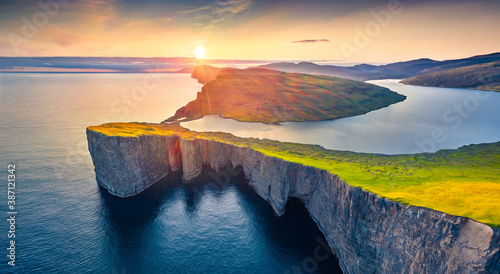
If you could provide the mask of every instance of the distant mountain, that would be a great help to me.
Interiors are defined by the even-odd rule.
[[[192,73],[195,67],[200,61],[189,57],[0,57],[0,72],[96,72],[129,73],[169,72]],[[238,64],[261,64],[266,62],[259,60],[230,60],[203,60],[205,64],[229,65]]]
[[[404,79],[419,75],[467,67],[472,66],[464,71],[458,70],[443,74],[430,75],[425,78],[413,79],[404,82],[408,83],[419,83],[426,85],[473,88],[480,89],[496,90],[496,76],[499,70],[498,66],[482,67],[473,67],[477,65],[491,63],[500,61],[500,53],[485,54],[462,59],[439,61],[424,58],[420,59],[383,65],[377,65],[363,64],[347,67],[327,65],[319,65],[309,62],[292,63],[288,62],[274,63],[258,67],[274,69],[285,72],[333,76],[361,81],[380,79]],[[140,57],[0,57],[0,72],[60,72],[133,73],[168,72],[190,73],[202,83],[207,83],[215,78],[219,69],[207,66],[205,69],[197,67],[202,71],[195,71],[196,66],[200,62],[194,58],[176,57],[150,57],[146,58]],[[246,65],[265,63],[261,60],[205,60],[204,64],[213,64],[223,67],[227,65],[242,64]],[[446,81],[431,78],[436,75],[452,77]],[[491,80],[481,80],[483,84],[477,84],[477,79],[483,79],[483,74],[491,76]],[[458,77],[470,77],[465,80]],[[473,72],[472,69],[478,69],[478,72]]]
[[[469,58],[442,61],[436,66],[432,68],[426,69],[420,72],[423,73],[434,72],[448,69],[452,69],[462,67],[487,63],[500,61],[500,52],[498,53],[493,53],[491,54],[474,56]]]
[[[151,58],[131,57],[0,57],[0,71],[7,72],[108,72],[131,73],[160,72],[175,72],[190,65],[196,64],[196,60],[192,58],[175,57],[171,58],[155,57]]]
[[[360,69],[352,67],[346,67],[327,65],[319,65],[309,62],[292,63],[290,62],[282,62],[278,63],[273,63],[266,65],[262,65],[258,68],[266,68],[278,70],[284,72],[291,72],[308,74],[323,75],[333,76],[338,77],[361,81],[368,80],[370,74]]]
[[[258,67],[275,69],[285,72],[291,72],[326,75],[340,77],[362,81],[380,79],[402,79],[425,73],[433,72],[473,65],[481,64],[500,61],[500,53],[494,53],[492,54],[476,56],[468,58],[442,61],[438,61],[426,58],[422,59],[400,62],[377,66],[366,64],[357,65],[349,67],[345,67],[329,65],[319,65],[307,62],[295,63],[273,63]]]
[[[187,73],[192,74],[196,67],[197,66],[190,66],[185,68],[184,68],[177,71],[175,72],[178,73]]]
[[[482,64],[465,66],[461,67],[422,74],[403,80],[402,82],[409,85],[428,86],[438,87],[459,88],[467,88],[485,90],[496,91],[500,92],[500,61]]]

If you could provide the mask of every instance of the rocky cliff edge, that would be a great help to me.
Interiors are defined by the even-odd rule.
[[[200,174],[204,164],[217,171],[226,165],[241,166],[249,183],[262,198],[268,201],[278,215],[282,215],[289,197],[297,197],[303,201],[310,214],[326,237],[332,250],[339,259],[340,265],[344,273],[500,273],[500,230],[464,217],[454,216],[426,208],[405,205],[389,200],[346,183],[336,175],[327,171],[265,155],[253,149],[211,140],[180,136],[172,132],[164,135],[110,136],[87,128],[89,148],[95,168],[97,182],[112,194],[121,197],[128,197],[138,194],[172,171],[182,169],[184,180],[190,181]]]

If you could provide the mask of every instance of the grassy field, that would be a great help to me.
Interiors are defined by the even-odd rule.
[[[472,145],[453,150],[444,150],[434,153],[424,153],[409,155],[383,155],[330,150],[317,146],[238,137],[225,133],[192,132],[175,124],[114,123],[88,128],[110,136],[167,135],[178,135],[184,138],[198,138],[217,141],[252,148],[270,156],[326,170],[337,175],[350,185],[358,187],[395,201],[405,204],[425,207],[455,215],[468,217],[496,227],[500,227],[500,142],[489,144]]]
[[[174,121],[185,118],[190,120],[197,119],[210,114],[219,114],[223,117],[248,122],[276,123],[286,121],[314,121],[327,120],[364,114],[404,100],[406,97],[383,87],[356,81],[335,77],[294,73],[285,73],[267,69],[245,69],[225,68],[220,70],[216,78],[205,85],[195,99],[179,110],[167,121]]]

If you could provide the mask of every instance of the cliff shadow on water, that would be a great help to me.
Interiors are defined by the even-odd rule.
[[[292,198],[288,201],[285,214],[279,218],[270,205],[254,191],[245,178],[242,167],[226,166],[217,173],[205,165],[200,175],[188,183],[182,181],[182,171],[173,172],[138,195],[127,198],[119,198],[108,193],[106,189],[100,188],[102,206],[101,225],[106,236],[109,253],[105,256],[114,256],[115,265],[109,267],[108,271],[122,273],[156,271],[160,269],[165,272],[190,273],[210,272],[219,273],[342,273],[337,260],[333,254],[325,238],[309,214],[303,203],[298,199]]]

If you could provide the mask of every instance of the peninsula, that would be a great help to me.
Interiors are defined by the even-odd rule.
[[[210,114],[218,114],[224,118],[231,118],[239,121],[250,122],[275,123],[290,121],[313,121],[328,120],[364,114],[390,105],[405,100],[406,96],[394,92],[386,88],[361,82],[336,77],[293,73],[285,73],[270,69],[256,68],[245,69],[225,68],[218,70],[204,66],[193,71],[193,77],[201,77],[202,82],[207,82],[198,94],[197,98],[178,110],[173,117],[166,120],[168,122],[194,120]]]

